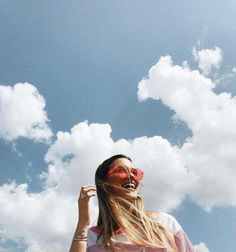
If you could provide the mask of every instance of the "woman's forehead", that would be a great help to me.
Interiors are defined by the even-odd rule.
[[[132,167],[133,165],[133,164],[129,159],[125,158],[119,158],[115,160],[112,164],[112,166],[117,166],[118,165]]]

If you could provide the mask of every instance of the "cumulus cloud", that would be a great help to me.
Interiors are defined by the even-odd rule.
[[[54,190],[47,190],[40,193],[28,193],[26,184],[17,185],[14,183],[2,185],[0,188],[0,195],[1,193],[0,203],[1,207],[0,212],[1,219],[0,220],[1,224],[4,228],[4,232],[1,233],[1,236],[16,242],[21,238],[21,242],[27,244],[27,252],[34,252],[55,251],[62,252],[66,251],[69,246],[68,238],[72,235],[72,231],[76,222],[76,201],[70,197],[66,197],[56,194]]]
[[[194,246],[195,250],[195,252],[211,252],[209,250],[204,243],[200,242],[202,243],[198,243],[200,244]]]
[[[45,158],[49,165],[49,169],[47,173],[42,174],[45,183],[45,188],[52,187],[56,187],[59,194],[66,194],[71,195],[78,191],[82,183],[93,183],[95,170],[99,163],[113,154],[124,153],[130,156],[134,161],[136,165],[144,169],[145,177],[142,190],[144,195],[149,195],[147,198],[147,204],[151,207],[160,208],[165,210],[175,208],[185,196],[185,192],[190,183],[186,183],[186,179],[191,180],[189,174],[183,165],[181,159],[176,150],[167,140],[157,136],[148,138],[146,137],[141,137],[130,140],[121,139],[117,141],[113,141],[111,137],[111,127],[107,124],[89,124],[86,122],[82,122],[73,127],[70,132],[58,132],[56,141],[49,149]],[[159,174],[155,178],[151,175],[154,173]]]
[[[201,71],[202,71],[204,75],[209,75],[211,71],[215,68],[215,69],[219,69],[223,59],[223,55],[222,51],[219,47],[215,47],[211,49],[205,49],[197,50],[194,46],[192,52],[194,56],[194,59],[198,62],[198,66]]]
[[[234,126],[236,121],[236,100],[228,93],[214,94],[215,83],[197,70],[191,70],[187,62],[180,66],[174,65],[170,56],[160,57],[157,64],[150,69],[148,78],[141,81],[138,88],[138,98],[142,101],[149,98],[162,100],[163,104],[175,111],[175,118],[186,123],[193,133],[181,147],[171,145],[169,141],[159,136],[135,138],[131,140],[121,139],[114,141],[111,136],[111,128],[109,124],[100,124],[84,122],[79,123],[67,132],[58,131],[55,141],[51,144],[45,157],[49,169],[40,175],[43,182],[43,191],[29,194],[27,184],[17,185],[13,183],[0,186],[0,222],[4,229],[0,236],[13,240],[22,239],[28,247],[26,252],[35,252],[54,251],[63,252],[68,250],[77,219],[77,199],[81,185],[94,182],[94,174],[97,167],[103,160],[114,154],[121,153],[127,154],[134,160],[134,164],[143,169],[145,173],[141,189],[147,208],[169,211],[178,207],[187,194],[194,201],[208,210],[216,206],[236,205],[236,186],[234,182],[235,171],[234,166],[236,159],[234,154],[236,138],[236,130]],[[20,136],[36,139],[42,139],[28,133],[14,135],[5,133],[4,138],[10,140],[15,139]],[[94,198],[91,203],[92,223],[96,221],[97,211],[96,202]],[[198,252],[209,252],[205,244],[201,243],[195,246]],[[25,87],[32,86],[28,96],[33,99],[33,89],[40,96],[32,85],[20,84]],[[43,118],[44,126],[48,128],[46,113]],[[44,111],[45,103],[38,103],[42,105],[40,112]],[[14,88],[6,87],[13,93]],[[27,123],[26,129],[31,127]]]
[[[147,208],[151,209],[170,210],[177,207],[183,199],[190,185],[191,176],[183,165],[181,159],[176,150],[169,142],[161,137],[141,137],[130,140],[121,139],[115,142],[111,137],[111,127],[107,124],[89,124],[85,121],[74,126],[70,132],[58,132],[56,141],[52,144],[47,153],[45,159],[49,166],[48,171],[40,175],[44,182],[44,190],[39,193],[31,193],[27,192],[27,185],[6,184],[0,187],[0,214],[1,218],[0,222],[6,229],[5,236],[11,239],[15,239],[20,236],[24,237],[26,245],[28,244],[27,252],[48,251],[67,251],[71,240],[77,219],[77,209],[76,202],[81,186],[88,183],[94,183],[94,174],[97,167],[104,159],[118,153],[124,153],[130,156],[134,161],[135,165],[142,168],[145,174],[141,191],[144,197]],[[91,208],[92,222],[95,223],[97,213],[96,200],[91,201]],[[159,176],[153,176],[154,173]]]
[[[4,86],[0,85],[0,114],[1,122],[0,133],[0,137],[8,141],[13,141],[20,137],[24,137],[38,141],[47,141],[52,136],[52,132],[48,126],[48,121],[47,115],[45,111],[45,102],[44,98],[40,95],[37,89],[32,85],[28,83],[18,83],[13,86]]]
[[[236,99],[229,93],[223,93],[217,94],[213,91],[215,86],[214,82],[210,79],[204,76],[197,70],[192,70],[185,66],[174,65],[170,56],[160,57],[160,60],[149,70],[148,77],[140,82],[138,86],[138,97],[141,102],[148,98],[156,99],[161,99],[164,105],[175,111],[175,118],[186,123],[192,131],[193,136],[187,139],[183,146],[178,150],[185,166],[197,177],[188,194],[193,200],[208,210],[216,206],[236,206],[236,186],[234,182],[236,157],[234,152],[236,148],[236,130],[235,126],[236,120]]]

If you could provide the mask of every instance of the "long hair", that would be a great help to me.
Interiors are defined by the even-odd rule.
[[[133,202],[129,201],[122,197],[117,196],[113,194],[110,186],[106,179],[107,172],[114,161],[120,158],[125,158],[132,161],[130,158],[122,154],[118,154],[104,161],[97,169],[95,175],[95,182],[97,189],[97,193],[99,209],[99,213],[97,225],[100,230],[101,230],[97,240],[101,240],[102,245],[106,247],[110,246],[113,252],[114,250],[112,239],[115,235],[115,231],[119,228],[124,232],[129,240],[134,244],[146,247],[166,248],[168,252],[178,252],[173,235],[169,230],[152,217],[150,213],[144,210],[143,200],[140,195]]]

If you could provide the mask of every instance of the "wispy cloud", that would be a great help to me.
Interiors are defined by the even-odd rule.
[[[219,69],[221,64],[223,60],[223,54],[222,50],[218,47],[217,47],[210,49],[204,49],[198,50],[194,47],[193,46],[192,52],[194,56],[194,59],[198,62],[198,66],[204,75],[209,75],[213,69]]]
[[[194,246],[195,248],[195,252],[210,252],[206,245],[205,244],[201,242],[202,243],[198,243],[200,244]]]
[[[11,248],[5,248],[0,246],[0,251],[3,252],[15,252],[15,250]]]

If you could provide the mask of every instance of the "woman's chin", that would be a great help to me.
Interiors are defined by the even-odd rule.
[[[138,195],[138,192],[135,190],[129,190],[131,191],[124,192],[122,196],[126,199],[130,201],[132,201],[136,199],[137,199]]]
[[[114,196],[122,197],[123,198],[130,201],[134,201],[138,196],[138,192],[137,188],[129,188],[131,189],[123,188],[113,188],[113,192]]]

